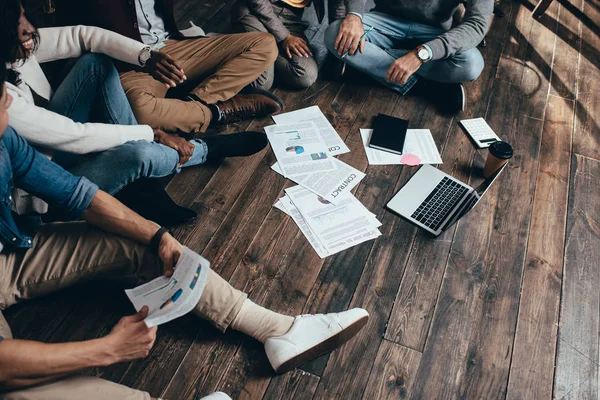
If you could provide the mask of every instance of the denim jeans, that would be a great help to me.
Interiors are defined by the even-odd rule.
[[[446,59],[430,61],[422,65],[416,73],[411,76],[405,85],[386,82],[387,71],[395,60],[410,52],[420,44],[426,43],[444,33],[443,29],[411,21],[375,11],[364,14],[363,19],[363,26],[366,32],[371,26],[375,28],[367,36],[363,53],[357,52],[352,56],[348,55],[344,60],[350,66],[370,76],[377,81],[403,95],[407,93],[417,81],[419,77],[434,81],[449,83],[461,83],[476,80],[483,69],[484,61],[480,52],[475,48],[455,54]],[[330,52],[341,59],[334,47],[336,38],[342,19],[331,24],[325,32],[325,43]]]
[[[138,124],[121,85],[119,75],[110,58],[102,54],[88,53],[79,58],[51,99],[48,108],[52,111],[70,118],[79,123],[93,122],[110,124],[129,125]],[[141,140],[128,142],[122,145],[106,151],[80,156],[62,152],[55,152],[53,160],[75,175],[84,176],[99,186],[103,190],[110,194],[116,193],[126,185],[140,178],[153,178],[162,177],[178,172],[179,155],[176,150],[158,143]],[[182,167],[188,167],[205,163],[208,150],[206,144],[200,140],[192,140],[195,147],[193,155]]]

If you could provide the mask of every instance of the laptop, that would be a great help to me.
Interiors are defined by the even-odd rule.
[[[449,228],[472,209],[482,197],[507,164],[502,167],[475,189],[432,166],[426,164],[422,166],[387,204],[387,208],[420,227],[437,236]]]

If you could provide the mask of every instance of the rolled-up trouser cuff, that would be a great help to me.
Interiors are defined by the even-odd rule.
[[[207,281],[200,299],[194,310],[194,313],[207,320],[213,324],[220,331],[225,332],[240,311],[244,302],[248,298],[247,294],[234,288],[225,280],[211,269],[208,275]]]

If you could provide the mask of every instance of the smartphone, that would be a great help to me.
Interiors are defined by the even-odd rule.
[[[373,131],[369,145],[369,147],[380,150],[402,155],[409,121],[383,114],[379,114],[374,120]]]

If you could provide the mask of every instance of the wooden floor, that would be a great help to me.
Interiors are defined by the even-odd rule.
[[[487,64],[479,80],[467,85],[468,109],[458,117],[443,116],[430,104],[416,97],[403,98],[390,91],[367,83],[344,83],[321,80],[304,92],[277,91],[290,110],[318,104],[353,152],[339,158],[368,174],[354,193],[383,222],[381,237],[321,261],[290,218],[271,206],[291,183],[269,169],[275,159],[270,149],[247,159],[231,159],[218,166],[186,170],[167,185],[175,200],[200,212],[198,222],[175,231],[182,242],[211,260],[214,269],[260,304],[288,314],[333,312],[359,306],[371,312],[369,323],[356,338],[338,350],[281,377],[273,373],[259,343],[232,331],[224,335],[190,315],[160,328],[155,347],[146,359],[90,372],[170,399],[195,399],[219,389],[238,399],[439,399],[444,398],[491,399],[599,398],[600,268],[600,0],[556,0],[540,21],[530,18],[534,4],[525,0],[504,0],[500,7],[507,16],[496,20],[482,52]],[[384,209],[384,204],[416,170],[409,167],[367,165],[358,130],[370,126],[372,117],[380,112],[408,119],[413,128],[430,128],[443,157],[442,170],[472,185],[479,182],[486,151],[476,150],[457,123],[460,118],[485,117],[493,129],[516,149],[513,161],[469,216],[435,240]],[[17,337],[50,341],[81,340],[105,335],[121,316],[132,312],[121,289],[96,285],[72,290],[10,309],[7,314]],[[181,1],[180,19],[192,19],[209,30],[224,30],[231,1]],[[266,119],[229,127],[229,131],[260,128],[272,122]]]

